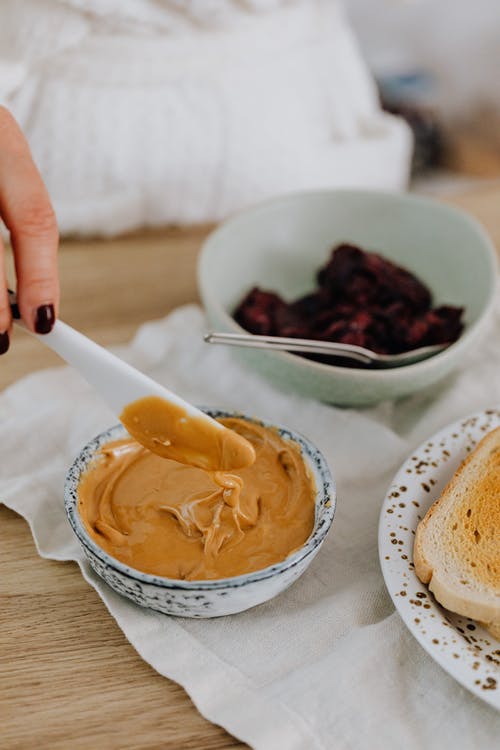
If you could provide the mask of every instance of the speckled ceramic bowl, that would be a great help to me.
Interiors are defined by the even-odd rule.
[[[281,436],[286,440],[293,440],[300,447],[303,457],[311,471],[317,488],[315,522],[312,534],[303,546],[280,563],[249,574],[210,581],[185,581],[166,578],[140,572],[113,558],[94,542],[86,530],[78,512],[77,492],[80,479],[98,450],[107,442],[121,438],[127,434],[122,426],[118,425],[97,436],[85,446],[70,468],[66,479],[64,496],[66,511],[71,525],[93,569],[116,591],[140,605],[167,614],[186,617],[205,618],[229,615],[251,608],[272,598],[286,589],[302,574],[318,552],[333,521],[336,503],[335,486],[328,467],[321,453],[304,437],[283,427],[278,427]],[[269,423],[242,415],[217,410],[205,409],[212,417],[228,417],[235,416],[257,422],[269,427]]]
[[[310,292],[315,286],[315,273],[326,261],[335,245],[342,242],[354,243],[367,250],[377,252],[414,273],[431,289],[436,305],[449,304],[465,307],[465,330],[459,340],[446,350],[425,361],[391,370],[374,370],[334,366],[308,360],[295,354],[254,349],[231,349],[235,356],[283,389],[296,391],[304,395],[345,406],[362,406],[405,396],[434,384],[463,363],[464,356],[474,344],[491,315],[497,276],[497,260],[492,244],[482,227],[465,213],[437,201],[409,194],[392,194],[372,191],[326,190],[277,198],[250,209],[223,224],[207,238],[201,253],[198,270],[199,290],[212,330],[235,332],[242,331],[232,317],[233,311],[244,295],[255,285],[276,291],[289,300]]]

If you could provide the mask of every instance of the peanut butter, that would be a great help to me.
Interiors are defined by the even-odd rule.
[[[295,443],[283,439],[277,431],[242,419],[230,418],[219,421],[250,443],[255,453],[255,463],[233,471],[213,471],[155,455],[129,437],[104,445],[80,481],[79,490],[79,511],[85,526],[92,538],[113,557],[141,571],[177,579],[196,580],[224,578],[258,570],[284,559],[307,540],[313,528],[315,511],[315,491],[314,482]]]
[[[236,432],[218,427],[212,420],[190,416],[183,408],[156,396],[149,396],[137,400],[127,405],[120,416],[120,420],[129,432],[139,443],[160,456],[209,470],[230,470],[250,465],[255,461],[255,453],[251,444]]]

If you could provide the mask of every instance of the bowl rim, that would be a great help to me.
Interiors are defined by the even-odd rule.
[[[423,375],[452,355],[458,357],[476,337],[491,315],[494,307],[497,290],[500,286],[499,275],[500,262],[491,237],[479,221],[463,210],[430,197],[411,193],[400,193],[387,190],[380,190],[341,188],[326,188],[313,190],[299,191],[273,197],[255,204],[224,221],[207,236],[202,245],[197,264],[197,284],[205,309],[206,299],[210,297],[210,304],[224,320],[229,330],[246,333],[247,331],[239,325],[211,291],[207,289],[204,277],[204,269],[207,254],[220,235],[231,229],[244,219],[264,213],[274,206],[299,202],[305,198],[346,197],[356,200],[383,199],[400,203],[412,204],[448,215],[453,220],[458,220],[467,225],[474,231],[484,252],[483,258],[489,266],[491,282],[488,296],[483,299],[483,308],[474,322],[466,326],[460,337],[447,348],[425,360],[395,368],[365,368],[332,365],[307,359],[297,354],[284,351],[267,351],[261,350],[263,355],[270,355],[286,364],[302,369],[307,372],[315,371],[320,374],[343,376],[350,378],[354,376],[360,381],[368,383],[374,376],[389,383],[398,380],[404,376]]]
[[[292,440],[298,444],[309,467],[313,469],[316,486],[314,528],[305,543],[282,561],[253,572],[219,579],[186,581],[143,572],[117,560],[99,546],[88,534],[78,512],[77,490],[80,478],[98,449],[103,445],[128,434],[123,424],[117,424],[100,433],[85,444],[73,461],[66,474],[64,489],[64,506],[70,524],[81,545],[108,567],[133,580],[155,587],[190,591],[235,588],[271,578],[293,568],[316,551],[327,535],[334,518],[337,499],[335,482],[326,460],[320,450],[305,436],[287,427],[240,412],[206,407],[198,407],[213,417],[235,417],[244,419],[263,426],[277,429],[282,437]],[[320,487],[318,477],[322,483]]]

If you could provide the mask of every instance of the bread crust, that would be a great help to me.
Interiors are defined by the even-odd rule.
[[[471,454],[464,460],[448,484],[417,527],[414,545],[414,561],[415,571],[419,579],[428,586],[440,603],[449,610],[482,622],[497,639],[500,635],[500,427],[486,435]]]

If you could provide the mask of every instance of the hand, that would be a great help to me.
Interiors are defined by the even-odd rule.
[[[32,158],[27,142],[12,115],[4,108],[0,106],[0,217],[9,230],[13,249],[17,281],[17,297],[20,314],[27,327],[38,333],[48,333],[53,328],[59,305],[59,289],[57,263],[58,233],[55,215],[46,189]],[[8,299],[5,267],[4,248],[0,237],[0,354],[5,353],[9,346],[9,339],[12,320]]]

